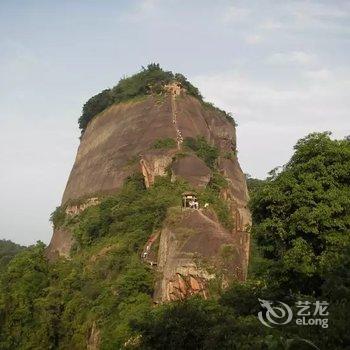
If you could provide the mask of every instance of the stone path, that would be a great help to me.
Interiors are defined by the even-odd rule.
[[[171,94],[171,98],[172,116],[172,120],[174,127],[176,131],[176,137],[178,149],[180,149],[183,142],[183,137],[181,132],[178,126],[177,117],[176,97],[177,94],[174,92],[172,92]]]
[[[156,266],[157,264],[158,252],[155,252],[151,250],[152,246],[157,240],[160,234],[160,233],[158,230],[157,232],[151,235],[148,240],[141,254],[141,259],[145,262],[152,266]]]

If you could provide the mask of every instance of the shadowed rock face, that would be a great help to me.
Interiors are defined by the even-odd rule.
[[[175,179],[181,178],[185,180],[194,186],[194,187],[201,188],[205,187],[209,182],[212,174],[211,170],[207,167],[203,160],[202,160],[195,155],[187,155],[189,156],[182,157],[173,162],[171,170],[172,170],[172,180],[177,180]]]
[[[148,158],[158,159],[151,148],[156,140],[167,138],[176,139],[176,131],[173,124],[171,98],[168,94],[162,102],[151,96],[142,100],[114,105],[103,112],[92,120],[88,126],[82,138],[77,154],[62,200],[62,204],[84,197],[91,197],[92,195],[112,192],[121,187],[125,178],[141,167],[139,161],[142,154],[147,162]],[[235,134],[235,127],[222,116],[210,109],[205,109],[199,101],[191,96],[183,94],[176,98],[178,127],[181,131],[184,138],[191,137],[204,136],[211,143],[226,151],[234,150],[236,141]],[[162,151],[160,157],[173,156],[174,150]],[[187,174],[190,170],[187,166],[184,170]],[[165,160],[164,167],[169,164]],[[197,169],[194,164],[193,170]],[[158,167],[158,172],[162,170]],[[150,168],[154,167],[152,163]]]
[[[184,211],[179,218],[179,225],[175,227],[165,224],[159,235],[160,245],[156,260],[160,277],[156,287],[155,300],[162,302],[167,300],[180,299],[197,293],[208,297],[208,284],[215,275],[210,268],[205,267],[208,262],[213,269],[224,269],[224,282],[233,277],[245,279],[249,253],[249,235],[247,229],[251,222],[250,214],[247,208],[248,194],[244,175],[235,156],[236,146],[235,126],[223,115],[214,109],[205,107],[200,101],[182,91],[180,94],[166,94],[162,98],[150,96],[137,100],[111,106],[91,121],[82,137],[75,161],[62,200],[67,212],[75,212],[86,205],[77,206],[74,202],[83,202],[103,194],[112,193],[122,187],[124,180],[133,173],[140,170],[143,174],[146,186],[152,186],[156,176],[163,176],[170,171],[173,179],[181,178],[188,181],[196,188],[204,188],[211,179],[212,171],[204,162],[193,153],[183,150],[182,143],[185,138],[203,136],[209,144],[214,145],[220,150],[218,169],[228,182],[229,188],[222,191],[221,198],[227,202],[235,222],[235,228],[231,233],[221,226],[215,214],[207,209]],[[58,256],[67,256],[74,241],[70,232],[58,229],[54,233],[46,255],[51,259]],[[174,140],[174,148],[154,149],[155,141],[170,138]],[[228,261],[223,254],[224,248],[232,253]]]
[[[244,252],[240,243],[232,233],[222,227],[214,213],[205,209],[196,210],[192,209],[184,209],[175,213],[177,217],[175,222],[165,222],[160,238],[158,256],[158,270],[161,276],[156,284],[154,298],[155,302],[161,302],[186,298],[194,294],[199,294],[206,298],[210,295],[208,284],[220,274],[220,282],[223,286],[232,278],[243,280],[245,271]],[[174,218],[174,211],[178,208],[172,208]]]
[[[88,126],[82,138],[74,165],[69,178],[62,200],[62,205],[68,201],[97,194],[112,192],[122,186],[124,179],[139,167],[139,155],[149,149],[157,139],[168,138],[175,138],[175,131],[171,122],[171,113],[169,103],[158,103],[152,96],[144,100],[114,105],[103,112],[92,120]]]
[[[51,261],[55,260],[59,257],[69,257],[70,253],[70,251],[74,242],[72,234],[70,231],[64,229],[58,228],[59,229],[54,229],[54,232],[49,245],[47,249],[46,250],[46,257]]]

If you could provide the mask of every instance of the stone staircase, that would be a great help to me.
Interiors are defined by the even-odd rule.
[[[176,97],[177,95],[176,93],[172,92],[171,97],[172,116],[172,120],[174,127],[176,131],[176,138],[178,149],[180,149],[182,144],[184,140],[181,132],[178,126],[177,117]]]
[[[143,249],[142,253],[141,254],[141,259],[152,267],[158,266],[157,265],[158,252],[152,251],[152,246],[157,240],[160,234],[160,232],[158,231],[156,232],[150,236],[146,244]]]

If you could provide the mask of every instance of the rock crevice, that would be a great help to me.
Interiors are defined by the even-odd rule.
[[[249,255],[249,228],[251,220],[247,206],[248,194],[244,175],[239,165],[236,155],[236,136],[234,123],[215,108],[207,107],[200,101],[187,93],[179,84],[173,84],[167,87],[167,93],[161,100],[151,95],[137,101],[126,102],[114,105],[102,112],[91,121],[83,134],[76,158],[62,200],[68,215],[76,215],[89,206],[98,204],[100,197],[112,193],[121,188],[126,178],[137,172],[142,172],[147,188],[153,185],[156,177],[170,175],[172,180],[182,179],[190,183],[194,189],[200,190],[208,186],[214,172],[193,152],[183,149],[183,142],[186,137],[195,138],[203,136],[208,143],[217,147],[220,153],[216,170],[227,180],[228,186],[220,195],[223,201],[227,202],[236,227],[231,231],[224,228],[219,222],[215,214],[207,210],[183,210],[179,215],[178,224],[175,228],[165,223],[159,235],[159,248],[154,257],[146,257],[145,262],[152,261],[158,270],[160,277],[156,285],[154,299],[158,302],[185,298],[194,294],[199,294],[206,298],[209,294],[209,285],[211,280],[220,276],[222,285],[230,278],[245,279]],[[55,230],[47,252],[47,257],[68,256],[74,241],[72,234],[63,228]],[[176,139],[176,146],[157,149],[153,146],[158,140]],[[83,203],[78,205],[68,204],[77,202]]]

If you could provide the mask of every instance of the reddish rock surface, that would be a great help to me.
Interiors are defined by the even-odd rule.
[[[235,230],[229,231],[221,226],[215,214],[209,210],[186,210],[180,214],[178,225],[174,227],[165,224],[161,233],[158,255],[151,259],[157,261],[157,267],[160,277],[156,285],[155,300],[159,302],[184,298],[193,294],[199,294],[205,297],[209,295],[208,284],[215,276],[211,269],[218,269],[224,272],[223,285],[231,278],[245,279],[249,255],[249,228],[251,220],[247,206],[248,196],[245,178],[236,156],[236,135],[234,123],[215,109],[206,106],[177,87],[161,98],[150,96],[130,102],[114,105],[102,112],[91,121],[82,137],[75,161],[62,200],[62,205],[68,206],[73,213],[79,209],[75,202],[80,202],[83,209],[85,201],[113,192],[121,187],[126,177],[137,171],[141,171],[144,176],[146,187],[152,186],[156,176],[164,176],[169,169],[172,174],[172,179],[183,178],[197,188],[205,187],[210,180],[212,173],[205,163],[193,153],[183,149],[183,140],[187,137],[203,136],[208,143],[219,148],[218,171],[228,180],[229,188],[222,191],[221,196],[228,204],[235,223]],[[54,233],[47,251],[47,257],[68,256],[73,240],[71,233],[59,228]],[[173,149],[154,149],[153,145],[157,140],[171,138],[175,140]]]
[[[53,235],[51,241],[46,250],[46,257],[51,261],[55,260],[59,257],[69,257],[70,251],[74,242],[73,236],[71,232],[63,228],[54,229]]]
[[[172,178],[173,180],[181,178],[185,180],[191,184],[195,187],[199,188],[203,188],[209,183],[212,173],[211,171],[203,161],[194,154],[190,154],[182,157],[173,162],[171,169],[172,171]]]
[[[150,164],[150,175],[154,169],[161,172],[163,167],[174,153],[174,150],[161,151],[157,152],[151,149],[156,140],[177,137],[173,122],[171,102],[171,97],[167,94],[161,102],[151,96],[138,101],[117,104],[112,106],[101,113],[90,122],[82,138],[77,154],[62,200],[62,204],[84,197],[91,197],[95,194],[112,192],[121,187],[125,178],[140,167],[140,157],[143,156],[145,162]],[[236,141],[235,126],[224,117],[213,110],[206,108],[195,98],[186,94],[176,97],[177,115],[177,124],[184,138],[191,137],[204,136],[210,144],[214,144],[224,151],[234,150]],[[238,164],[233,162],[230,167],[225,163],[229,171],[233,170],[242,174]],[[242,192],[246,191],[245,183],[241,184],[236,184],[243,187]],[[154,163],[158,158],[158,164]]]
[[[166,138],[175,138],[175,131],[171,122],[170,105],[167,100],[163,103],[157,103],[156,99],[151,96],[140,101],[116,104],[101,113],[90,122],[82,138],[77,154],[62,200],[62,205],[68,201],[114,191],[122,186],[124,179],[139,168],[139,157],[141,153],[145,153],[149,150],[156,140]]]
[[[209,210],[182,209],[172,208],[172,217],[177,216],[176,224],[166,222],[161,233],[157,267],[160,277],[156,285],[154,297],[156,302],[163,302],[178,299],[182,299],[194,294],[199,294],[205,297],[209,295],[207,285],[211,280],[220,276],[219,283],[223,285],[233,278],[240,280],[244,280],[246,266],[244,246],[240,244],[238,236],[223,227],[213,213]]]

